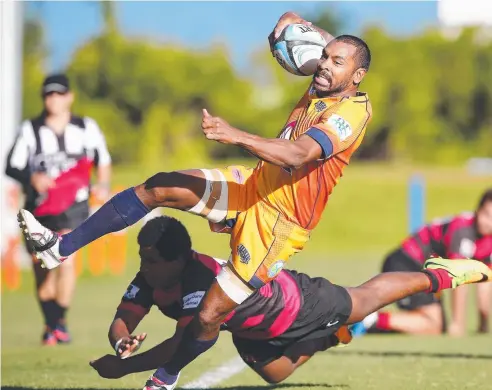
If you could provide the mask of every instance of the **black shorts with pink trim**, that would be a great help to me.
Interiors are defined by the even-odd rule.
[[[330,345],[334,333],[347,322],[352,310],[352,302],[349,294],[345,288],[333,284],[323,278],[311,278],[306,275],[289,270],[288,273],[294,276],[301,291],[302,300],[301,307],[295,319],[289,327],[281,334],[269,339],[249,338],[247,333],[233,333],[233,341],[242,359],[251,367],[263,366],[285,355],[286,351],[296,345],[312,340],[323,345]]]

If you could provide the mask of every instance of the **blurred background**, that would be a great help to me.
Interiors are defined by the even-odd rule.
[[[439,2],[75,2],[2,2],[4,33],[17,38],[4,43],[3,57],[2,152],[9,149],[21,119],[36,116],[43,106],[38,92],[43,79],[47,73],[63,71],[69,75],[76,98],[73,112],[95,118],[105,134],[115,167],[114,187],[136,184],[157,171],[196,167],[223,166],[232,163],[256,164],[242,149],[205,141],[199,126],[202,106],[240,128],[267,137],[276,136],[286,117],[310,81],[308,77],[291,76],[280,67],[269,52],[266,38],[280,15],[287,10],[293,10],[333,34],[349,33],[362,36],[369,44],[373,57],[372,69],[360,88],[369,93],[374,109],[374,116],[365,140],[333,196],[321,227],[313,234],[312,250],[333,253],[379,251],[396,244],[415,222],[409,221],[407,191],[409,180],[415,172],[422,176],[426,191],[424,208],[417,209],[415,221],[473,208],[483,187],[490,182],[490,166],[485,158],[492,157],[492,31],[487,3],[480,7],[464,7],[461,1],[446,0]],[[191,218],[208,245],[221,239],[203,232],[205,224]],[[9,24],[5,18],[8,12],[20,22]],[[9,233],[12,225],[3,220],[3,234]]]
[[[306,271],[314,270],[340,283],[355,283],[378,271],[383,255],[396,247],[408,233],[429,219],[474,209],[483,190],[492,183],[492,11],[490,1],[474,7],[469,1],[445,0],[438,2],[21,2],[1,1],[3,36],[13,37],[2,41],[2,143],[2,172],[8,152],[22,119],[36,116],[42,108],[39,90],[46,73],[66,71],[75,94],[74,112],[95,118],[105,135],[114,165],[113,190],[137,184],[155,172],[186,168],[225,166],[232,163],[254,166],[257,162],[240,149],[206,141],[200,130],[201,108],[225,118],[234,126],[267,137],[275,137],[311,79],[291,76],[278,65],[268,49],[267,38],[281,14],[290,9],[335,35],[345,33],[361,36],[371,48],[373,63],[360,89],[369,93],[374,115],[362,145],[335,190],[323,218],[306,249],[291,265]],[[135,238],[139,226],[128,229],[117,241],[97,242],[78,256],[78,275],[93,287],[95,275],[105,282],[110,279],[119,287],[110,297],[115,304],[138,265]],[[14,212],[21,205],[15,183],[2,176],[2,286],[13,310],[19,302],[13,292],[32,292],[29,261],[19,241]],[[191,216],[170,212],[186,223],[197,249],[225,259],[229,253],[227,236],[209,233],[206,222]],[[360,272],[348,277],[343,264],[352,264]],[[23,335],[22,325],[10,334]]]

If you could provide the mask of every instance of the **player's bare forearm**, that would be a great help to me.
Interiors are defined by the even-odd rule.
[[[321,148],[318,143],[309,137],[305,136],[301,137],[296,141],[292,141],[284,139],[270,139],[244,132],[240,132],[235,141],[235,144],[241,147],[262,160],[281,167],[296,169],[309,162],[319,159],[321,156]]]
[[[112,323],[109,330],[108,337],[111,344],[114,347],[117,341],[124,338],[129,338],[134,331],[138,325],[141,319],[140,317],[131,311],[119,309],[116,314]]]
[[[125,373],[128,374],[152,370],[158,368],[171,359],[175,352],[181,337],[177,332],[172,338],[168,339],[149,350],[131,357],[122,361]]]
[[[202,109],[202,129],[207,139],[216,141],[225,144],[231,144],[241,147],[262,160],[284,168],[297,168],[308,162],[310,162],[320,158],[322,153],[321,146],[312,138],[306,135],[302,135],[294,141],[283,139],[269,139],[248,133],[232,126],[222,118],[210,115],[206,109]]]
[[[131,332],[135,329],[129,330],[127,325],[123,319],[119,318],[115,318],[110,327],[108,335],[109,340],[112,347],[114,348],[118,340],[130,337]]]

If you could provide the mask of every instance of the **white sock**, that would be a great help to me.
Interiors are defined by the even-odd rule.
[[[363,324],[366,329],[370,328],[376,324],[378,317],[378,312],[373,312],[364,318],[362,321]]]

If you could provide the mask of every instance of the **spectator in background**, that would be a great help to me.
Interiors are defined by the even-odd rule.
[[[105,138],[96,122],[88,117],[80,117],[72,114],[71,109],[74,99],[74,95],[70,88],[68,79],[64,74],[48,76],[44,81],[41,94],[45,108],[38,117],[23,122],[14,144],[8,156],[6,174],[21,183],[25,197],[25,208],[31,211],[53,230],[62,234],[68,232],[89,216],[89,195],[91,190],[96,197],[106,200],[109,196],[111,168],[111,158],[106,146]],[[42,339],[44,346],[70,342],[65,316],[72,300],[76,282],[74,261],[67,261],[58,269],[49,271],[41,267],[30,248],[30,242],[25,243],[33,258],[37,295],[45,321],[45,329]],[[97,167],[97,184],[91,188],[91,171],[93,166]]]

